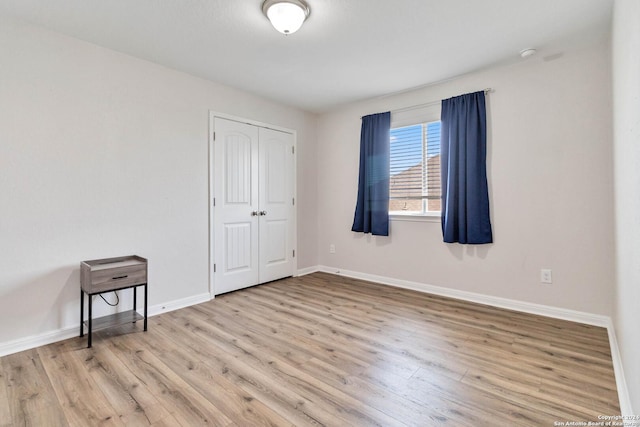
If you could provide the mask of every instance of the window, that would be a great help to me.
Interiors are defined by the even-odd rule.
[[[390,134],[390,192],[389,213],[393,215],[428,215],[432,213],[439,213],[441,209],[440,149],[440,120],[421,124],[392,128]]]

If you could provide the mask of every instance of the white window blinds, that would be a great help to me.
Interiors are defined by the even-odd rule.
[[[402,213],[421,214],[440,211],[441,188],[440,173],[440,121],[434,121],[426,123],[400,127],[391,129],[390,154],[390,213]]]

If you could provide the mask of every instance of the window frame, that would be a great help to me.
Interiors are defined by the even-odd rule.
[[[441,212],[437,212],[433,211],[427,212],[420,214],[410,214],[392,213],[390,210],[389,215],[390,220],[394,221],[415,222],[434,222],[441,223]]]
[[[423,211],[419,213],[413,211],[410,213],[403,213],[400,211],[389,211],[389,216],[390,220],[398,221],[421,222],[441,222],[441,211],[432,211],[424,210],[425,203],[428,203],[428,199],[422,199]],[[424,139],[426,132],[426,127],[431,123],[440,122],[439,104],[437,117],[435,113],[427,114],[423,117],[419,119],[408,120],[410,121],[397,120],[394,124],[394,116],[392,112],[391,130],[412,126],[421,125],[423,126],[422,134]],[[424,140],[421,142],[424,144]]]

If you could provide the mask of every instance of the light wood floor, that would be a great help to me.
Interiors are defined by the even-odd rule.
[[[140,323],[131,330],[95,333],[93,349],[86,349],[86,339],[76,338],[0,358],[0,425],[62,426],[119,425],[190,426],[211,425],[234,426],[430,426],[439,424],[458,426],[553,426],[555,421],[597,421],[598,415],[620,414],[606,329],[530,315],[324,274],[317,274],[284,280],[217,297],[214,301],[149,318],[149,332],[142,332]]]

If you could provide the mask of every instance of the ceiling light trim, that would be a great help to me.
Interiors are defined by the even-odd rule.
[[[286,35],[295,33],[308,18],[311,11],[309,6],[305,0],[264,0],[262,7],[262,12],[269,20],[276,30]],[[285,25],[276,21],[273,16],[269,16],[269,8],[280,4],[287,4],[297,6],[303,14],[302,20],[298,22],[291,27],[289,23]]]

